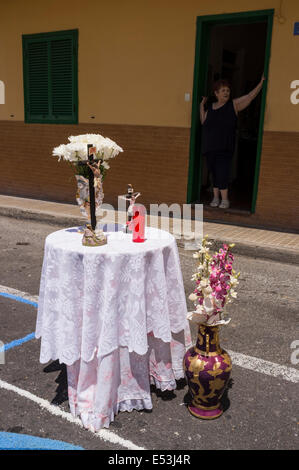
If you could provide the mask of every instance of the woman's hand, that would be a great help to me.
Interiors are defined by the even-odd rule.
[[[207,101],[208,98],[204,96],[202,96],[202,99],[201,104],[204,105]]]
[[[260,81],[258,85],[250,92],[248,94],[241,97],[233,100],[233,101],[236,113],[237,112],[241,111],[246,108],[262,89],[263,85],[263,83],[266,79],[263,73]]]

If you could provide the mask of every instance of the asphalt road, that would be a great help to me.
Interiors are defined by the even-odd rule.
[[[233,364],[230,386],[224,397],[224,415],[213,421],[199,420],[189,414],[185,404],[188,397],[188,388],[182,381],[173,393],[162,394],[152,390],[153,410],[119,414],[109,428],[112,438],[109,443],[103,436],[88,431],[41,406],[30,398],[0,386],[0,431],[25,434],[64,441],[86,449],[115,451],[124,449],[118,438],[123,438],[142,448],[159,450],[246,449],[297,449],[299,429],[298,402],[298,385],[275,372],[267,374],[263,371],[264,360],[299,371],[299,365],[291,362],[292,342],[299,340],[298,323],[298,313],[299,301],[297,287],[299,283],[299,266],[235,255],[235,269],[241,271],[238,299],[230,308],[232,322],[221,329],[220,342],[223,348],[248,356],[259,358],[261,366],[252,371],[242,364]],[[36,222],[0,217],[0,285],[16,289],[38,296],[45,236],[61,227]],[[0,365],[0,380],[55,405],[57,410],[69,412],[65,366],[53,361],[46,365],[39,363],[40,340],[33,339],[5,352],[5,364]],[[0,296],[0,340],[6,343],[21,338],[35,331],[36,307]],[[181,264],[187,297],[194,289],[190,278],[196,265],[191,252],[180,249]]]

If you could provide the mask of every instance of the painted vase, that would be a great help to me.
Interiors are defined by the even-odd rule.
[[[219,326],[211,326],[204,324],[200,324],[198,328],[198,338],[195,346],[190,348],[186,353],[184,357],[184,369],[187,382],[192,400],[188,407],[190,413],[198,418],[205,419],[214,419],[219,417],[223,412],[220,400],[225,390],[228,383],[232,367],[231,359],[228,353],[221,348],[219,344]]]
[[[81,214],[89,220],[90,220],[90,209],[89,186],[89,180],[83,176],[79,175],[76,175],[77,184],[76,199],[77,203],[79,206]],[[96,214],[98,217],[101,212],[101,208],[103,201],[104,195],[103,191],[102,176],[94,179],[95,196],[95,202]]]
[[[83,230],[82,244],[85,246],[101,246],[107,244],[107,238],[99,224],[93,230],[92,226],[92,220],[90,206],[89,179],[88,179],[81,175],[76,175],[77,185],[76,200],[80,208],[80,213],[91,222],[86,224]],[[102,175],[99,177],[95,177],[94,180],[95,206],[95,214],[98,220],[103,217],[101,208],[104,197],[102,179]]]

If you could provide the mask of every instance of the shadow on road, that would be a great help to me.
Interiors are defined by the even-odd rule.
[[[51,402],[51,404],[56,405],[60,405],[68,400],[68,393],[67,376],[67,372],[65,364],[60,364],[58,359],[44,368],[43,371],[46,373],[61,371],[55,381],[58,385],[56,391],[56,395]]]
[[[65,364],[60,364],[58,360],[54,361],[42,370],[46,373],[50,373],[60,371],[58,376],[55,381],[58,385],[56,391],[56,395],[51,402],[51,404],[56,405],[60,405],[68,400],[67,370]],[[176,397],[175,391],[171,390],[162,391],[153,385],[152,384],[150,389],[152,393],[156,394],[156,396],[164,401],[169,401],[175,399]],[[228,394],[233,385],[233,379],[230,379],[226,388],[220,400],[221,405],[224,413],[228,410],[230,406],[230,402]],[[176,382],[177,386],[176,390],[180,390],[186,387],[187,384],[185,379],[181,379]],[[184,404],[186,407],[191,404],[192,398],[188,391],[184,397]]]

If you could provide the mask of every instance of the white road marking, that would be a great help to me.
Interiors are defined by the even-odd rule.
[[[75,418],[69,413],[62,410],[56,406],[52,405],[48,401],[36,396],[29,392],[13,385],[0,380],[0,388],[12,391],[24,397],[33,401],[43,408],[44,408],[52,414],[63,418],[72,423],[84,428],[83,424],[79,418]],[[128,440],[122,438],[112,432],[102,429],[98,432],[90,430],[93,434],[104,440],[129,449],[130,450],[144,450],[144,448],[136,446],[135,444]],[[38,303],[38,296],[32,296],[31,294],[15,289],[6,286],[0,285],[0,292],[20,297]]]
[[[40,406],[41,408],[45,409],[52,414],[61,418],[65,419],[69,422],[85,429],[80,419],[74,417],[69,413],[62,410],[57,406],[52,405],[48,401],[20,388],[8,383],[3,381],[0,378],[0,388],[17,393],[17,394],[34,402]],[[110,431],[102,429],[98,431],[89,430],[93,435],[97,436],[105,441],[107,441],[116,445],[120,445],[130,450],[145,450],[144,448],[136,446],[135,444],[128,440],[124,439]]]
[[[34,296],[28,293],[20,291],[21,290],[14,289],[6,286],[0,285],[0,292],[13,295],[18,296],[30,301],[38,303],[38,295]]]
[[[227,350],[228,353],[231,357],[233,364],[241,367],[271,376],[276,377],[295,383],[299,383],[299,370],[278,364],[258,358]],[[27,391],[6,382],[0,380],[0,388],[12,391],[36,403],[41,407],[45,409],[52,414],[64,419],[83,428],[84,427],[80,419],[74,417],[69,413],[62,410],[58,407],[51,404],[45,399],[38,397]],[[92,433],[102,439],[111,443],[120,445],[131,450],[145,450],[144,448],[136,446],[135,444],[128,440],[122,438],[112,432],[102,429],[99,431],[88,430]],[[27,293],[14,289],[0,285],[0,292],[2,292],[25,298],[34,302],[38,302],[38,296],[33,296]]]
[[[226,351],[229,353],[234,364],[244,368],[275,377],[280,377],[285,380],[295,383],[299,383],[299,370],[289,367],[278,364],[258,358],[240,353],[232,351]],[[38,302],[38,296],[32,296],[31,294],[14,289],[6,286],[0,285],[0,291],[5,293],[15,295],[26,299],[31,301]]]
[[[265,374],[270,376],[277,377],[295,383],[299,383],[299,370],[268,361],[258,358],[227,350],[232,360],[233,365],[237,365],[244,368]]]

